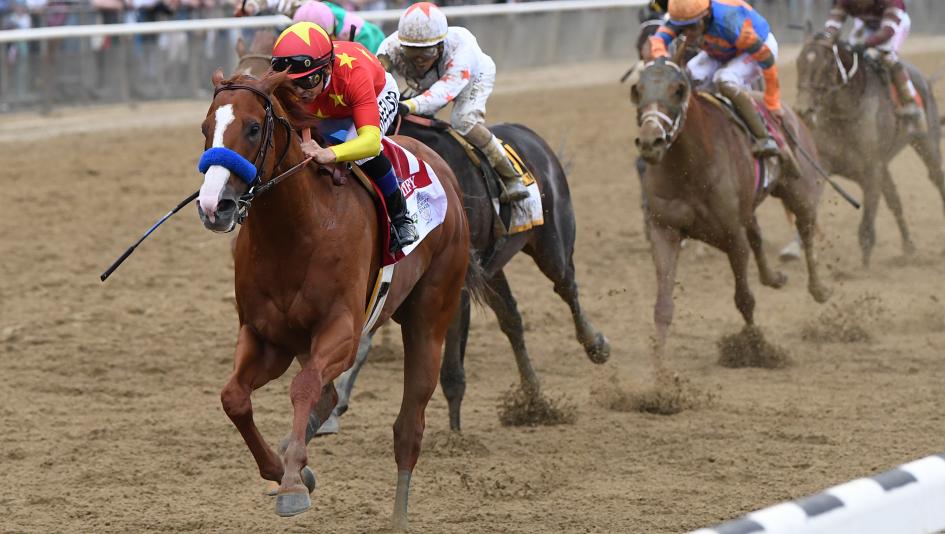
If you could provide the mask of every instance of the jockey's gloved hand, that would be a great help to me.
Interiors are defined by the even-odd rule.
[[[398,115],[402,116],[406,116],[410,114],[411,110],[409,106],[403,102],[399,102],[398,105],[398,109],[397,111]]]
[[[865,53],[870,47],[862,43],[858,43],[851,46],[851,50],[856,54],[861,55]]]

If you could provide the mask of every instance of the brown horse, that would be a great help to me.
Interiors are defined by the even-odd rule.
[[[658,291],[654,314],[656,329],[655,349],[662,354],[673,313],[673,292],[680,239],[693,237],[727,253],[735,279],[735,302],[747,325],[753,325],[754,298],[748,284],[747,272],[749,251],[754,253],[763,285],[780,288],[786,281],[786,276],[770,268],[765,257],[761,232],[754,211],[766,195],[766,190],[756,187],[754,165],[748,134],[733,123],[726,112],[695,93],[684,70],[672,61],[660,59],[646,65],[630,95],[638,110],[639,136],[635,143],[647,164],[642,187],[648,204],[652,253],[657,273]],[[801,159],[798,176],[782,173],[774,163],[776,180],[769,193],[780,198],[788,209],[796,215],[796,226],[803,240],[809,277],[808,289],[817,302],[825,302],[830,294],[818,275],[813,236],[822,186],[810,162]],[[785,108],[783,120],[810,154],[817,154],[808,133],[790,109]]]
[[[256,461],[262,478],[280,483],[276,505],[278,515],[290,516],[310,508],[314,475],[307,466],[306,429],[312,410],[327,418],[337,399],[332,381],[352,364],[365,321],[365,310],[382,261],[383,236],[379,230],[377,210],[369,192],[352,179],[339,187],[307,166],[254,199],[249,209],[244,202],[249,185],[236,172],[217,164],[207,169],[197,206],[205,227],[215,231],[232,231],[240,217],[246,216],[235,247],[235,285],[239,327],[234,370],[221,395],[224,410],[242,435]],[[396,267],[378,325],[390,317],[401,324],[405,355],[403,400],[394,427],[394,449],[398,475],[393,520],[395,528],[406,528],[408,485],[419,455],[425,421],[424,410],[436,386],[445,334],[458,305],[469,258],[469,231],[454,175],[440,157],[415,140],[401,138],[396,141],[430,164],[447,192],[448,206],[444,222]],[[253,163],[257,173],[253,187],[261,187],[305,159],[299,140],[284,117],[284,105],[271,95],[285,80],[285,73],[269,74],[260,79],[240,75],[225,81],[220,70],[212,76],[216,93],[203,125],[207,148],[224,147]],[[281,458],[265,441],[253,421],[251,392],[285,373],[294,359],[302,366],[290,385],[293,419],[289,442]]]
[[[847,43],[833,44],[820,37],[810,36],[797,58],[798,82],[797,112],[811,129],[827,171],[849,178],[860,185],[864,193],[864,208],[858,234],[864,266],[868,266],[875,241],[875,222],[880,192],[895,217],[901,234],[903,251],[909,255],[915,250],[903,212],[902,204],[888,168],[889,162],[910,143],[928,168],[928,176],[945,203],[945,173],[942,169],[942,156],[940,151],[941,131],[935,99],[927,81],[914,67],[908,66],[913,82],[924,103],[928,126],[926,134],[910,136],[895,113],[895,107],[890,97],[890,87],[879,64],[853,52]]]

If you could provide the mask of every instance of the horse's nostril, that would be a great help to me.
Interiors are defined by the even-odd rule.
[[[664,138],[660,137],[656,139],[655,139],[653,143],[654,148],[659,148],[663,146],[666,142]]]
[[[237,205],[235,201],[228,199],[223,199],[219,201],[217,211],[220,214],[230,213],[236,209]]]
[[[641,146],[641,142],[640,138],[635,138],[634,142],[635,142],[636,147],[638,148]]]

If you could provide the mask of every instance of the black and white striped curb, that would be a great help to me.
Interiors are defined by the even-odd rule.
[[[821,493],[795,501],[781,503],[749,514],[738,519],[726,522],[715,527],[697,530],[689,534],[828,534],[891,534],[934,533],[945,529],[945,452],[902,465],[897,468],[871,477],[858,479],[830,488]]]

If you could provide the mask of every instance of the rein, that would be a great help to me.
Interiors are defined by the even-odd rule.
[[[859,113],[855,110],[847,113],[840,113],[836,112],[830,107],[825,106],[822,102],[827,99],[832,97],[840,91],[849,88],[851,82],[858,73],[860,69],[859,60],[859,54],[853,53],[853,63],[849,70],[845,67],[840,56],[838,45],[835,43],[830,46],[841,82],[840,84],[833,83],[826,87],[819,87],[808,84],[801,85],[801,89],[805,89],[817,95],[813,100],[818,108],[824,111],[826,115],[833,118],[842,120],[856,117]],[[824,47],[828,47],[827,43],[817,43]]]

